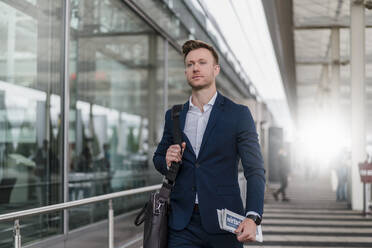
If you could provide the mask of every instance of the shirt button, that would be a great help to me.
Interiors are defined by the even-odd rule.
[[[201,166],[199,165],[201,164],[197,163],[195,164],[196,168],[199,168]]]

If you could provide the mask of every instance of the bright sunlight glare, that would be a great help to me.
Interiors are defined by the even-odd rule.
[[[299,131],[298,139],[300,147],[300,152],[304,159],[312,160],[312,161],[323,164],[323,166],[329,166],[333,159],[337,157],[342,150],[349,147],[349,140],[350,136],[346,133],[343,127],[338,124],[341,123],[324,117],[322,118],[317,118],[312,121],[307,122],[306,126],[303,126]]]

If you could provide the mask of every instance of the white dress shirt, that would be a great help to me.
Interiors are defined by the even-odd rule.
[[[192,102],[192,96],[190,96],[189,101],[189,109],[186,115],[185,125],[184,132],[188,138],[192,146],[192,147],[197,159],[199,152],[203,137],[210,115],[213,106],[217,97],[217,91],[209,102],[203,106],[203,112],[196,106]],[[198,202],[198,195],[196,194],[195,204],[199,203]]]

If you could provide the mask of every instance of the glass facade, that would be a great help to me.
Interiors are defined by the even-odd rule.
[[[169,63],[168,70],[168,108],[170,108],[174,105],[186,102],[191,94],[191,90],[185,78],[185,74],[184,73],[185,69],[183,61],[183,56],[173,48],[174,47],[169,46],[168,53],[168,59]]]
[[[129,8],[119,1],[102,1],[80,0],[71,2],[72,6],[70,53],[70,106],[69,151],[70,155],[69,192],[69,199],[74,200],[159,183],[161,179],[151,166],[152,153],[151,149],[159,138],[157,125],[159,121],[158,116],[163,116],[164,48],[164,40],[152,30],[150,26],[133,13]],[[70,211],[70,229],[83,225],[88,221],[105,218],[107,213],[107,204],[92,206],[93,211],[84,207]],[[144,201],[132,202],[125,205],[126,210],[139,208]]]
[[[185,79],[183,58],[179,48],[183,42],[193,36],[178,18],[178,3],[173,6],[160,1],[134,1],[139,10],[134,10],[132,1],[110,0],[69,0],[69,50],[64,52],[64,10],[67,0],[34,0],[0,1],[0,215],[6,213],[64,202],[65,192],[69,201],[161,183],[161,177],[152,164],[152,155],[162,135],[165,109],[188,100],[191,91]],[[21,219],[22,243],[34,242],[56,234],[62,234],[65,227],[72,230],[106,218],[107,214],[107,202],[70,209],[67,222],[61,213],[55,213]],[[149,194],[139,194],[114,201],[115,215],[142,207]],[[231,86],[231,80],[223,70],[218,82],[219,90],[235,100],[242,96],[242,92]],[[0,223],[0,248],[12,247],[12,223]],[[62,92],[67,84],[69,90],[66,94],[69,105],[66,111],[62,111],[65,101]],[[64,152],[63,129],[68,129],[68,149]],[[63,61],[68,57],[68,76],[65,80]],[[70,121],[68,127],[63,127],[64,117]],[[160,35],[159,27],[170,33]],[[146,20],[145,15],[152,17],[153,22]],[[68,171],[65,182],[64,168]]]
[[[60,125],[61,121],[61,72],[60,68],[61,54],[62,13],[54,11],[62,8],[62,1],[52,1],[41,0],[25,2],[21,1],[15,1],[10,4],[6,4],[0,1],[0,143],[0,214],[59,203],[63,201],[62,173]],[[33,237],[43,237],[61,232],[61,216],[57,213],[23,219],[22,223],[25,227],[23,238],[27,241]],[[9,232],[11,225],[0,223],[0,247],[7,247],[13,239]]]

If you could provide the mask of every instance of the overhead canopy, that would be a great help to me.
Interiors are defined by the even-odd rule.
[[[302,125],[321,107],[327,105],[332,93],[330,83],[332,79],[332,64],[338,64],[340,71],[339,104],[342,110],[342,121],[349,125],[351,116],[350,57],[350,0],[300,0],[284,1],[264,0],[263,2],[271,35],[273,41],[285,88],[291,113],[296,113],[298,127]],[[366,36],[365,46],[366,56],[366,116],[367,136],[371,137],[372,131],[372,26],[372,11],[365,8]],[[332,58],[332,34],[333,30],[339,30],[339,59],[334,62]]]

